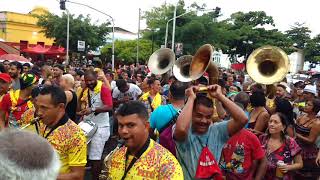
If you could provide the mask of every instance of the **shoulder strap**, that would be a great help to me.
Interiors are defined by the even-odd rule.
[[[256,122],[257,121],[261,114],[262,114],[266,111],[261,111],[256,118]],[[268,113],[267,111],[266,113]]]
[[[150,142],[150,138],[148,138],[146,142],[143,146],[137,153],[132,160],[128,166],[127,168],[127,164],[129,153],[127,148],[127,151],[125,155],[126,160],[125,161],[125,170],[124,174],[121,179],[122,180],[124,180],[127,175],[127,174],[133,166],[138,159],[140,159],[140,158],[144,152],[148,149]]]
[[[160,134],[168,127],[171,125],[175,124],[177,119],[181,112],[181,109],[178,110],[176,114],[177,115],[173,115],[173,111],[171,106],[169,104],[168,107],[170,110],[172,117],[170,121],[160,130],[159,131]]]
[[[148,96],[148,99],[147,97],[151,110],[152,113],[154,110],[152,106],[152,101],[150,96]]]
[[[88,99],[88,105],[90,109],[92,107],[91,96],[90,98],[90,93],[89,89],[87,89],[88,93],[88,97],[87,95]]]

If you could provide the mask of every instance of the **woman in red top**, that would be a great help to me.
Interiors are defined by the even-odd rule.
[[[261,135],[259,138],[261,142],[262,146],[265,150],[267,159],[268,159],[267,171],[264,179],[269,180],[279,179],[288,180],[293,180],[293,171],[300,169],[304,166],[303,165],[301,153],[301,149],[294,139],[286,135],[287,119],[285,115],[281,113],[276,113],[270,117],[270,119],[268,123],[268,127],[267,134]],[[278,173],[277,170],[277,163],[282,160],[285,164],[278,167]]]

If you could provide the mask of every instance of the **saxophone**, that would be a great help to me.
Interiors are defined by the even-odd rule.
[[[124,141],[123,140],[119,140],[118,143],[117,147],[114,149],[105,157],[103,165],[105,166],[103,167],[101,172],[99,176],[99,180],[111,180],[109,173],[110,171],[111,165],[111,161],[114,154],[116,152],[124,145]]]

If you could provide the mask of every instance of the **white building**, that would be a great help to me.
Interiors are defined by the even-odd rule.
[[[298,50],[298,51],[293,53],[289,55],[288,54],[290,66],[289,72],[292,74],[294,74],[301,70],[303,70],[305,66],[303,65],[305,64],[304,61],[304,56],[302,50]]]
[[[134,33],[119,27],[115,27],[115,31],[114,36],[115,40],[133,40],[137,39],[137,33]],[[112,42],[112,32],[110,32],[107,37],[107,42],[110,43]]]
[[[230,58],[229,58],[228,54],[222,54],[224,53],[220,50],[218,51],[214,51],[213,56],[213,61],[220,67],[226,68],[230,68],[231,66]]]

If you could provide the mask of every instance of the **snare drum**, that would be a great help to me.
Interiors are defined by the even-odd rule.
[[[82,121],[78,124],[83,131],[86,136],[87,140],[87,144],[89,144],[92,138],[96,132],[98,128],[98,126],[93,122],[89,120],[84,120]]]

